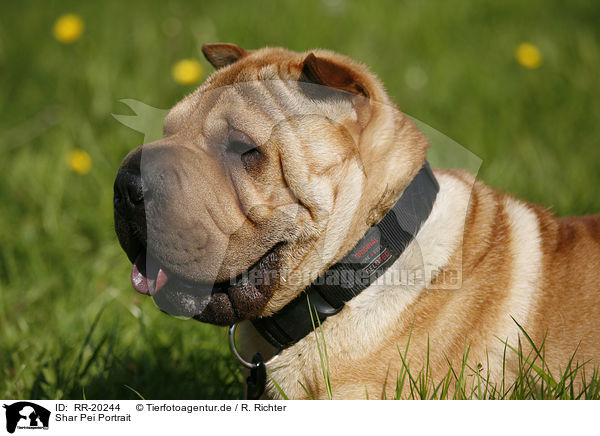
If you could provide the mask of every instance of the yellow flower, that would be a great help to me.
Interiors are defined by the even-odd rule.
[[[203,70],[201,64],[197,61],[193,59],[185,59],[178,62],[173,66],[172,73],[174,80],[183,85],[190,85],[198,82],[202,76]]]
[[[80,16],[70,13],[60,16],[54,24],[53,29],[53,35],[59,42],[67,44],[77,41],[82,35],[84,28],[84,23]]]
[[[522,43],[517,46],[515,53],[515,56],[518,62],[524,67],[530,69],[534,69],[538,68],[541,64],[541,54],[538,48],[534,45],[530,43]]]
[[[92,161],[90,155],[86,151],[79,149],[73,149],[68,153],[67,158],[67,162],[71,170],[81,175],[87,174],[91,169],[92,165]]]

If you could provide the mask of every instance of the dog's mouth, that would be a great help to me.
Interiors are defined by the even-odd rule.
[[[220,325],[228,325],[248,319],[260,316],[263,310],[274,291],[275,286],[279,279],[278,275],[280,255],[283,243],[277,243],[246,271],[234,278],[223,282],[211,283],[192,282],[172,273],[162,266],[158,260],[143,249],[139,252],[132,266],[131,281],[135,290],[143,294],[150,295],[161,310],[174,316],[192,317],[200,321]]]
[[[131,274],[131,281],[134,289],[140,293],[154,296],[168,281],[171,274],[167,274],[156,259],[151,256],[147,256],[146,250],[141,250],[134,261]]]

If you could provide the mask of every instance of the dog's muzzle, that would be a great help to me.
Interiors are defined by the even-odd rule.
[[[214,261],[215,256],[201,254],[202,239],[208,240],[213,236],[206,233],[201,221],[194,221],[195,217],[187,208],[198,210],[198,205],[188,205],[183,200],[187,186],[181,182],[182,158],[192,159],[186,155],[177,156],[177,152],[171,149],[168,155],[162,150],[144,155],[144,168],[141,168],[141,146],[138,151],[130,153],[123,162],[114,182],[114,218],[116,234],[123,249],[132,263],[131,282],[136,291],[151,296],[162,311],[175,316],[193,317],[201,321],[222,325],[227,325],[260,315],[272,294],[272,284],[277,280],[271,273],[278,270],[279,255],[281,244],[272,245],[248,270],[237,276],[218,281],[194,278],[195,266],[206,267],[205,261],[214,270],[227,259]],[[185,244],[192,240],[201,253],[191,253]],[[179,229],[187,218],[191,224],[188,233]],[[256,282],[251,279],[257,276],[271,280]],[[195,260],[197,264],[186,264],[187,259]],[[178,265],[183,265],[182,270],[178,270]]]

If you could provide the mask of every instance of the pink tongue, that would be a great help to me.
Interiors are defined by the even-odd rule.
[[[159,263],[150,255],[147,259],[145,253],[143,250],[137,257],[132,267],[131,280],[133,286],[135,290],[143,294],[154,296],[168,281],[168,276],[160,267]]]

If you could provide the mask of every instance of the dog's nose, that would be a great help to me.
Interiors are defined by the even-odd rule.
[[[129,216],[140,208],[143,212],[144,204],[144,195],[141,175],[139,173],[126,170],[118,172],[114,185],[114,207],[117,212],[124,216]]]

